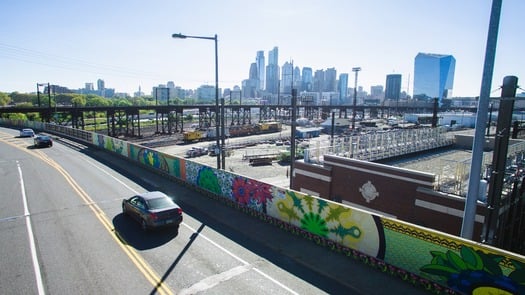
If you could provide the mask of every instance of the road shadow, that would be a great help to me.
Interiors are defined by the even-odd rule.
[[[122,213],[120,213],[114,217],[112,221],[116,232],[122,241],[127,244],[138,250],[146,250],[155,248],[163,245],[169,242],[178,235],[178,229],[173,227],[153,230],[143,231],[140,226],[140,224],[130,217]]]

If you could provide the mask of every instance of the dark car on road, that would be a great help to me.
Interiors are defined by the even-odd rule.
[[[47,135],[39,135],[41,134],[34,136],[34,146],[37,147],[50,147],[53,145],[53,141],[51,137]]]
[[[173,227],[177,229],[182,221],[182,210],[170,197],[163,193],[158,191],[153,191],[132,196],[131,198],[122,200],[122,207],[123,213],[130,216],[139,222],[143,230],[165,227]]]

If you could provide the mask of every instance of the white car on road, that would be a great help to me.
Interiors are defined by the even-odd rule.
[[[31,129],[27,128],[25,128],[20,131],[20,137],[33,137],[35,136],[35,132]]]

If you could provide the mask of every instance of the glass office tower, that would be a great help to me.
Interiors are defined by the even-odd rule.
[[[265,89],[265,62],[264,51],[257,51],[256,59],[257,69],[258,71],[259,87],[258,89],[263,90]]]
[[[390,74],[386,76],[385,98],[387,100],[399,100],[400,96],[401,88],[402,75],[400,74]]]
[[[274,47],[273,49],[268,52],[268,64],[266,68],[266,76],[265,81],[266,91],[272,94],[277,94],[279,91],[279,81],[280,83],[279,77],[280,69],[278,65],[278,47]]]
[[[414,87],[413,96],[415,99],[430,100],[438,97],[439,104],[441,105],[442,99],[452,96],[452,94],[455,66],[455,58],[451,55],[447,55],[424,53],[420,53],[415,57],[414,78]]]

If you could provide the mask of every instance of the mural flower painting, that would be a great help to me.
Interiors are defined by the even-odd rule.
[[[467,294],[525,294],[525,264],[512,260],[511,263],[515,269],[507,276],[505,276],[500,266],[503,257],[496,255],[492,255],[486,254],[479,250],[476,251],[470,247],[462,246],[458,254],[450,250],[446,252],[434,251],[431,252],[432,258],[431,263],[420,268],[422,272],[440,277],[441,281],[451,288],[459,292]]]
[[[288,222],[306,231],[318,236],[336,241],[346,246],[372,256],[382,258],[384,254],[384,236],[373,216],[353,209],[340,206],[322,199],[286,190],[285,194],[274,195],[274,198],[267,204],[268,214],[286,222]]]
[[[265,207],[267,200],[272,198],[271,187],[269,184],[264,183],[252,180],[247,178],[241,177],[236,177],[233,179],[232,190],[232,195],[235,200],[240,204],[259,211],[265,212]]]

